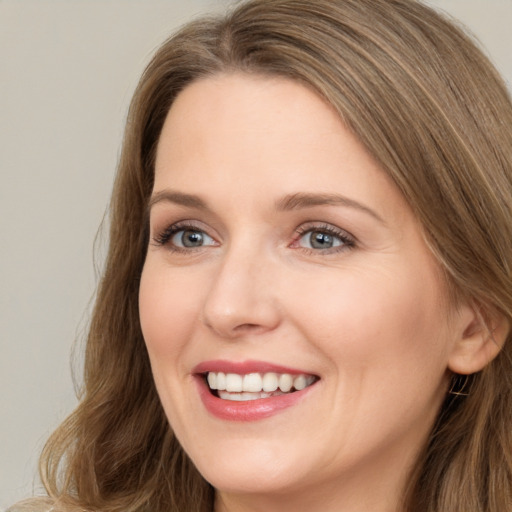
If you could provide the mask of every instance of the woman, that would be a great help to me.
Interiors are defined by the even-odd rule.
[[[88,337],[84,391],[78,408],[50,439],[42,456],[42,474],[54,510],[151,511],[464,511],[501,512],[512,507],[510,322],[512,309],[512,105],[502,80],[480,51],[454,26],[422,4],[411,0],[255,0],[240,4],[227,18],[194,21],[164,44],[145,71],[132,102],[111,208],[110,249]]]

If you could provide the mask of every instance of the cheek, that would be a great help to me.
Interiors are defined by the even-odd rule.
[[[188,417],[188,407],[189,401],[184,394],[189,378],[189,368],[185,367],[186,354],[200,318],[199,309],[202,286],[195,286],[196,282],[183,272],[173,272],[165,265],[148,258],[141,277],[139,296],[139,311],[142,331],[150,360],[154,382],[164,410],[175,432],[186,431],[180,419]]]
[[[307,319],[298,322],[309,339],[316,343],[319,349],[327,353],[333,364],[343,371],[363,372],[369,367],[375,372],[380,370],[384,373],[391,369],[407,372],[408,367],[423,368],[445,364],[448,338],[444,329],[445,321],[437,280],[423,276],[419,281],[417,269],[408,270],[404,264],[400,273],[378,269],[367,268],[362,271],[341,272],[338,279],[318,278],[312,279],[302,287],[309,290],[307,295],[291,289],[289,295],[295,299],[297,318]]]
[[[383,433],[391,440],[406,436],[411,429],[421,433],[432,424],[443,399],[447,361],[448,336],[444,326],[443,312],[439,305],[437,286],[417,282],[413,272],[398,277],[391,274],[365,272],[348,275],[334,283],[323,283],[328,293],[323,293],[321,280],[310,284],[310,299],[301,301],[300,308],[308,321],[302,321],[303,332],[325,356],[327,374],[334,384],[331,411],[332,417],[343,418],[343,424],[349,423],[346,437],[355,446],[371,444],[372,439],[377,443]],[[380,424],[379,430],[372,430],[371,425]],[[347,420],[347,410],[352,413]]]
[[[190,336],[192,330],[199,320],[198,307],[200,300],[200,287],[191,286],[190,280],[185,283],[180,282],[180,274],[176,275],[157,265],[153,264],[150,259],[146,264],[142,273],[139,294],[139,311],[142,331],[153,366],[158,362],[177,358]]]

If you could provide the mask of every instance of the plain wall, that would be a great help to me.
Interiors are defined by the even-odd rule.
[[[75,344],[87,323],[87,313],[96,282],[93,263],[93,242],[108,200],[119,150],[123,125],[130,97],[141,71],[156,47],[176,27],[200,11],[224,9],[229,0],[0,0],[0,349],[0,508],[37,491],[39,486],[36,476],[37,457],[47,436],[75,405],[70,360],[74,345],[77,376],[80,381],[81,344]],[[512,37],[509,29],[512,18],[512,0],[432,0],[432,4],[452,13],[469,26],[487,48],[493,61],[512,84]]]

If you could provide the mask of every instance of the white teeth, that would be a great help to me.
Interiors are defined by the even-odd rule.
[[[215,375],[217,375],[216,382],[216,389],[223,390],[227,389],[226,388],[226,376],[223,372],[219,372]]]
[[[305,388],[307,384],[306,382],[306,378],[304,375],[300,375],[294,379],[293,384],[296,390],[301,390]]]
[[[226,385],[225,387],[226,391],[231,392],[239,392],[243,391],[243,379],[241,375],[237,374],[229,373],[230,374],[226,374]]]
[[[209,372],[207,378],[210,389],[215,390],[217,389],[217,374],[216,374],[213,372]]]
[[[289,374],[282,374],[279,379],[279,387],[281,391],[285,392],[289,392],[293,386],[293,379],[291,375]]]
[[[279,374],[273,372],[263,373],[251,373],[243,375],[233,373],[213,372],[208,372],[207,377],[207,381],[210,389],[219,391],[219,395],[222,399],[230,393],[237,393],[236,397],[228,398],[232,400],[248,400],[260,398],[266,398],[271,395],[287,393],[293,390],[299,391],[307,387],[315,382],[315,377],[311,375],[292,375],[287,373]],[[220,393],[224,391],[228,393]]]
[[[272,392],[277,390],[279,382],[278,377],[276,373],[267,373],[263,376],[262,383],[263,387],[263,391],[268,392]]]
[[[253,373],[243,376],[243,391],[252,392],[260,392],[262,388],[262,378],[259,373]]]
[[[253,393],[249,392],[235,393],[230,393],[226,391],[219,391],[219,397],[225,400],[238,401],[247,401],[270,397],[272,395],[269,393],[261,392]]]

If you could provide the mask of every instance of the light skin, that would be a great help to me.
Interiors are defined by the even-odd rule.
[[[285,79],[227,74],[196,81],[179,94],[168,115],[158,145],[150,218],[150,242],[140,285],[140,318],[157,389],[174,432],[204,477],[217,489],[215,512],[295,511],[397,512],[408,472],[424,444],[447,390],[450,369],[465,373],[477,372],[494,354],[492,345],[483,335],[471,306],[450,307],[439,269],[424,240],[420,226],[399,191],[333,111],[318,96],[300,84]],[[224,420],[209,413],[200,399],[192,369],[208,360],[248,361],[256,360],[299,369],[320,378],[295,405],[261,420],[244,422]]]

